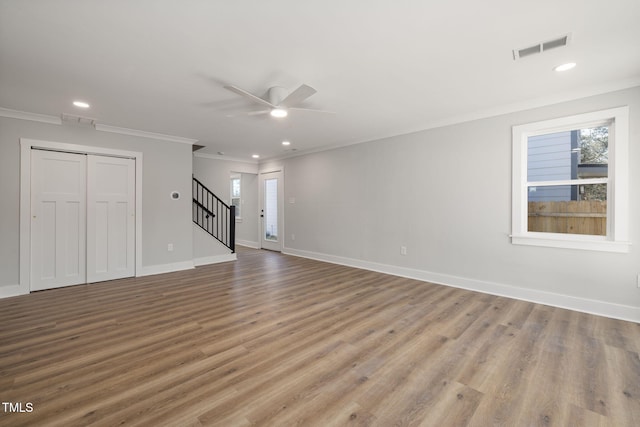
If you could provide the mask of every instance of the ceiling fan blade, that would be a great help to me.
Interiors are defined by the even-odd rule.
[[[305,84],[304,83],[286,97],[280,104],[282,106],[289,107],[297,104],[301,102],[316,93],[315,89]]]
[[[255,102],[271,108],[276,108],[276,106],[265,100],[244,90],[239,88],[235,86],[224,86],[224,88],[235,93],[245,97]]]
[[[333,114],[337,114],[336,112],[332,111],[315,109],[307,108],[293,107],[289,107],[288,110],[305,111],[321,113]]]
[[[247,116],[263,115],[264,114],[270,113],[271,110],[262,110],[258,111],[254,111],[246,113]]]

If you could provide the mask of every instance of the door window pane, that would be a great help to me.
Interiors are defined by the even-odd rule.
[[[277,202],[278,198],[277,189],[277,179],[265,179],[265,195],[264,230],[265,236],[263,237],[267,240],[278,241],[278,213]]]

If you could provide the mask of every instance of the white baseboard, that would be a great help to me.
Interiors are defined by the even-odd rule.
[[[158,274],[168,273],[173,272],[185,270],[194,268],[194,261],[184,261],[180,262],[164,264],[148,266],[142,266],[142,270],[137,272],[136,277],[140,277]]]
[[[193,269],[194,265],[197,260],[187,261],[149,266],[144,266],[136,273],[136,277],[140,277],[153,275]],[[0,286],[0,298],[6,298],[16,296],[29,294],[31,290],[27,289],[26,291],[19,285],[11,285],[7,286]],[[236,254],[231,254],[227,255],[223,255],[198,259],[204,261],[210,261],[204,263],[222,262],[236,259]],[[234,259],[221,259],[224,257],[231,257]]]
[[[0,298],[7,298],[16,296],[29,294],[29,290],[27,288],[26,292],[19,284],[15,284],[17,285],[0,286]]]
[[[197,258],[193,260],[193,262],[195,267],[212,264],[220,263],[225,262],[236,261],[238,256],[234,253],[229,253],[231,254],[217,255]]]
[[[242,246],[251,248],[256,249],[260,249],[260,243],[256,241],[252,241],[242,240],[236,239],[236,244]]]
[[[500,296],[536,303],[628,321],[640,323],[640,307],[631,306],[588,299],[502,284],[415,269],[396,266],[313,252],[289,248],[284,248],[281,253],[342,265],[403,277]]]

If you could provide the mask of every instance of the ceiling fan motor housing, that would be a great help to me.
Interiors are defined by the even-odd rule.
[[[275,86],[268,89],[268,94],[267,94],[269,102],[275,106],[279,106],[281,102],[285,99],[286,91],[286,89],[278,86]]]

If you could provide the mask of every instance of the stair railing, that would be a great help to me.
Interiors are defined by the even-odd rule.
[[[192,190],[193,194],[193,211],[192,209],[193,222],[227,247],[233,252],[235,252],[235,206],[226,204],[198,180],[193,176]]]

